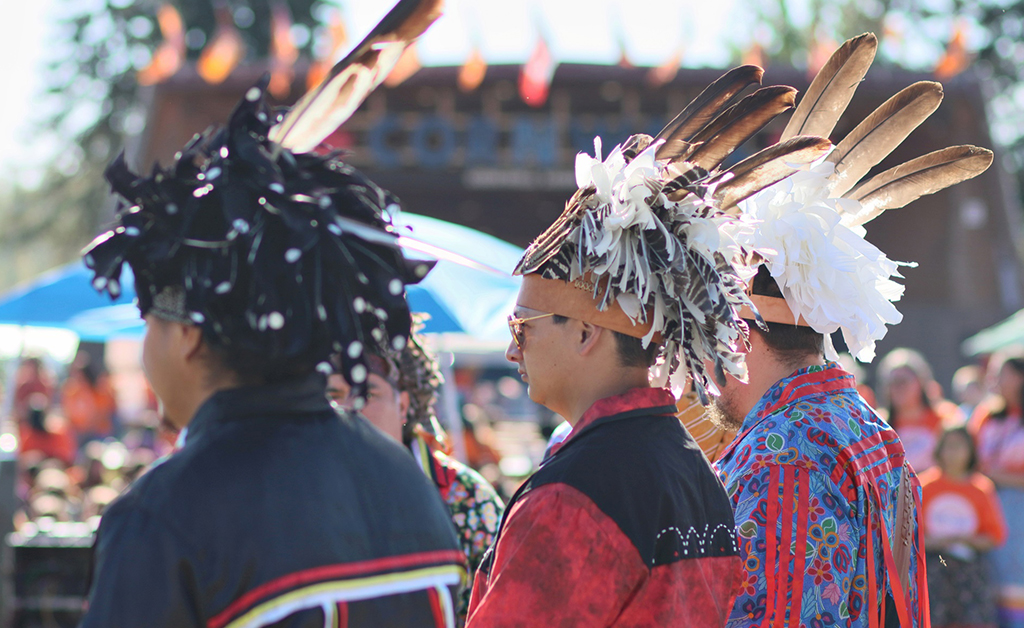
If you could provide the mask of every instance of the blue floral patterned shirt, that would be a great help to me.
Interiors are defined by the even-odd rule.
[[[907,466],[915,496],[913,513],[902,538],[911,538],[908,586],[886,576],[896,571],[890,544],[895,534],[897,498],[905,455],[899,439],[855,390],[855,380],[835,363],[803,369],[775,384],[746,417],[738,435],[714,465],[734,505],[741,556],[745,570],[740,591],[727,624],[728,628],[755,626],[878,626],[880,602],[894,582],[906,595],[893,596],[885,608],[891,622],[900,602],[914,628],[922,627],[928,611],[920,528],[920,485]]]

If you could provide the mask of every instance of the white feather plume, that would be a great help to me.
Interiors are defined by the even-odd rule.
[[[757,229],[737,235],[740,243],[761,253],[772,276],[778,284],[795,317],[800,315],[815,330],[826,335],[841,329],[847,346],[856,358],[865,362],[874,359],[876,342],[885,336],[886,326],[901,322],[902,316],[893,304],[902,297],[905,287],[892,279],[901,278],[899,266],[914,265],[894,261],[865,239],[866,230],[850,225],[848,219],[862,210],[858,201],[829,197],[829,178],[833,171],[832,163],[823,162],[806,168],[791,177],[763,190],[740,204],[743,214],[757,221]],[[831,360],[836,357],[834,348],[827,341],[826,352]]]

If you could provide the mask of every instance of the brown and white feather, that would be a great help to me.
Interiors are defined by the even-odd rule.
[[[691,150],[690,139],[704,128],[726,109],[736,96],[751,85],[760,84],[764,70],[751,64],[732,69],[707,87],[655,136],[655,140],[665,140],[664,144],[659,148],[656,154],[657,159],[673,161],[677,159],[685,159]]]
[[[801,98],[781,136],[780,142],[800,135],[811,135],[829,137],[871,65],[877,49],[877,39],[872,33],[866,33],[846,41],[840,48],[835,51],[813,80],[807,91]]]
[[[827,159],[836,166],[832,179],[832,197],[842,196],[856,185],[864,175],[891,153],[911,132],[934,112],[942,101],[943,93],[942,86],[935,82],[921,81],[902,90],[880,106],[845,137]]]
[[[794,174],[800,166],[812,163],[824,156],[831,150],[832,146],[828,140],[822,137],[808,136],[797,136],[767,148],[738,163],[710,181],[710,184],[718,183],[713,196],[719,204],[721,210],[730,213],[738,213],[738,203],[768,187]]]
[[[321,83],[300,99],[279,124],[271,129],[269,139],[281,147],[296,153],[311,152],[328,136],[349,118],[370,93],[386,78],[404,52],[441,14],[443,0],[401,0],[353,51],[334,66]]]
[[[694,136],[691,141],[698,145],[686,160],[705,169],[711,171],[718,167],[726,157],[760,130],[776,116],[792,107],[795,101],[796,89],[788,86],[773,86],[760,89],[744,98],[721,114]]]
[[[862,183],[844,196],[859,201],[863,208],[849,223],[854,226],[861,225],[872,220],[886,210],[900,208],[925,195],[931,194],[982,174],[993,162],[992,150],[966,145],[950,147],[929,153],[883,172]]]

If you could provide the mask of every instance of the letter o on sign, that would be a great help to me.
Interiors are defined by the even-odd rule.
[[[400,164],[400,154],[392,145],[393,140],[392,136],[401,130],[397,117],[391,114],[383,116],[370,130],[367,139],[371,153],[377,166],[383,168],[397,168]]]
[[[429,116],[422,119],[420,123],[413,132],[412,144],[417,161],[422,167],[436,169],[445,168],[451,161],[456,149],[455,132],[450,122],[438,116]]]

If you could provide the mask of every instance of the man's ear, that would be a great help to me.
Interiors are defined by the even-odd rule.
[[[178,337],[181,354],[185,361],[189,362],[193,361],[199,357],[203,349],[202,329],[196,326],[176,323]]]
[[[602,337],[606,334],[610,334],[609,330],[584,321],[578,321],[579,327],[577,331],[578,345],[578,351],[581,356],[589,355],[596,349]]]
[[[410,406],[410,397],[408,391],[402,391],[399,395],[399,404],[400,414],[405,424],[408,420],[408,414]]]
[[[741,344],[739,349],[741,353],[749,353],[754,351],[763,349],[766,345],[762,331],[752,322],[748,323],[750,330],[748,336],[749,347],[744,348]]]

